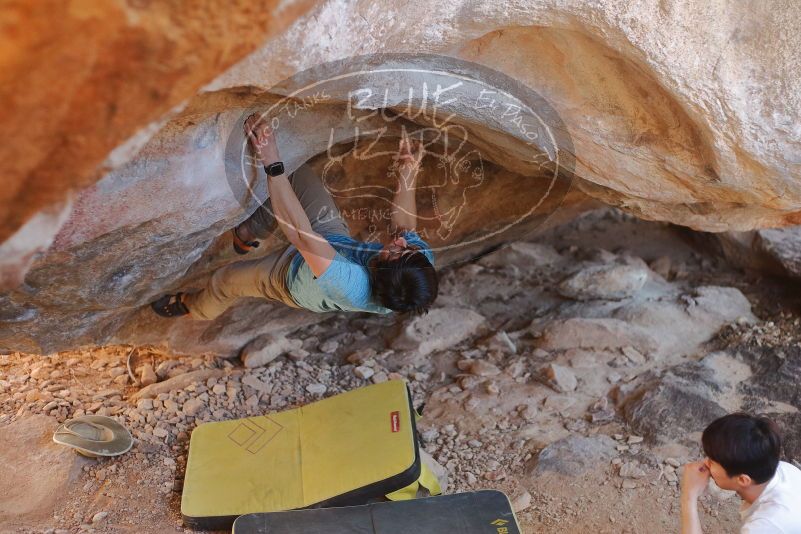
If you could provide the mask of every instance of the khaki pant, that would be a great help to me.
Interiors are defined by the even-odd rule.
[[[288,270],[292,259],[297,252],[295,246],[289,245],[262,258],[234,263],[218,269],[210,278],[205,289],[185,296],[184,301],[194,319],[211,320],[220,315],[241,297],[260,297],[281,302],[293,307],[299,307],[292,298],[286,284]],[[319,234],[327,233],[349,235],[349,230],[332,198],[317,176],[308,165],[303,165],[288,177],[291,185],[311,223],[313,230]],[[269,198],[241,225],[246,225],[248,230],[259,239],[266,239],[277,227]]]

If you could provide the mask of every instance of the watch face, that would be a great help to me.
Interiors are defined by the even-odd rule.
[[[284,173],[284,167],[282,162],[276,162],[269,165],[265,168],[266,171],[269,176],[278,176]]]

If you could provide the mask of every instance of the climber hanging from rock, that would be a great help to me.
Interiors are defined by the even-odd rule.
[[[208,320],[216,318],[241,297],[261,297],[317,312],[342,311],[366,312],[384,314],[392,312],[425,313],[437,296],[438,280],[432,251],[416,232],[415,178],[425,151],[421,144],[404,136],[401,140],[398,153],[399,177],[391,223],[397,230],[386,244],[359,241],[353,238],[332,197],[309,166],[304,164],[288,177],[284,173],[274,133],[266,122],[254,113],[245,121],[244,128],[253,149],[266,171],[269,198],[244,222],[232,230],[234,250],[243,255],[259,245],[257,240],[267,238],[278,225],[289,242],[288,246],[265,257],[231,264],[218,269],[201,292],[169,294],[152,303],[153,310],[164,318],[188,315],[193,319]]]

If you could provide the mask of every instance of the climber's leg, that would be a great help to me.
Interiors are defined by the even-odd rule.
[[[277,227],[277,223],[272,210],[271,199],[268,197],[263,204],[261,204],[251,216],[234,229],[235,235],[244,241],[262,240],[267,238],[272,235]]]
[[[294,248],[285,248],[262,258],[234,263],[218,269],[210,278],[205,289],[195,293],[184,295],[183,301],[193,319],[211,320],[218,316],[242,297],[259,297],[282,302],[293,307],[298,307],[286,288],[286,276],[290,261],[295,252]]]
[[[267,198],[263,204],[259,206],[251,216],[236,227],[232,229],[232,238],[234,250],[239,254],[245,254],[254,248],[259,247],[259,241],[267,238],[274,232],[277,227],[277,222],[272,212],[271,199]]]
[[[329,233],[349,235],[348,227],[341,215],[333,199],[322,183],[320,177],[316,175],[309,165],[304,164],[288,177],[297,197],[310,220],[313,228],[318,234]],[[235,235],[235,245],[245,251],[251,249],[253,240],[266,239],[275,231],[277,225],[269,197],[249,218],[234,229]]]
[[[348,225],[342,217],[338,208],[331,195],[322,182],[321,177],[315,173],[309,165],[302,165],[293,175],[291,181],[293,189],[310,221],[313,230],[320,235],[329,234],[350,235]]]

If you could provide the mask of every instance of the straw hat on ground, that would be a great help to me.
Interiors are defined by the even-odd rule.
[[[87,415],[69,420],[58,427],[53,436],[54,442],[74,448],[80,454],[90,457],[107,457],[120,455],[130,450],[133,444],[133,439],[129,431],[114,419],[106,416]]]

